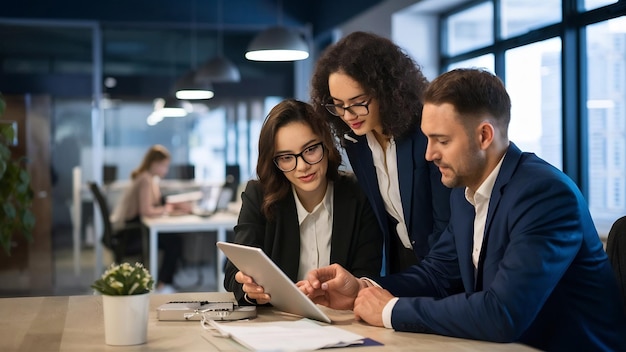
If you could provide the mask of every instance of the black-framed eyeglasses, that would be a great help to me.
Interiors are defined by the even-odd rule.
[[[338,104],[324,104],[324,106],[328,112],[336,116],[344,117],[346,111],[348,111],[352,114],[356,116],[363,116],[369,114],[369,109],[368,107],[371,101],[371,98],[366,101],[361,103],[357,103],[345,106]]]
[[[275,157],[273,160],[275,164],[281,171],[285,172],[289,172],[295,169],[297,166],[298,157],[301,157],[304,162],[310,165],[313,165],[318,163],[323,159],[324,155],[324,147],[323,142],[319,142],[304,149],[301,153],[295,154],[283,154]]]

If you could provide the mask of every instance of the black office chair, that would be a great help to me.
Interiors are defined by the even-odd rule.
[[[625,310],[626,308],[626,216],[623,216],[614,222],[609,232],[607,242],[606,251],[617,278],[619,287],[621,292]]]
[[[139,256],[139,262],[143,263],[147,255],[147,234],[141,225],[128,225],[122,229],[114,231],[110,218],[109,208],[106,200],[99,186],[93,182],[88,182],[89,188],[93,195],[101,214],[104,231],[102,238],[102,244],[112,251],[115,263],[121,263],[124,258],[130,256]],[[142,235],[142,239],[138,241],[136,238],[131,238],[131,236],[136,236],[139,231]]]

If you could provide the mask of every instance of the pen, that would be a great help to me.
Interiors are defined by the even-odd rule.
[[[209,325],[214,329],[215,329],[218,334],[222,337],[230,337],[230,335],[227,331],[223,330],[219,323],[218,323],[211,319],[207,320]]]

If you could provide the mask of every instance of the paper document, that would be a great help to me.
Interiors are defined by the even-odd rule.
[[[203,195],[204,194],[200,191],[196,191],[192,192],[189,192],[172,195],[166,196],[165,198],[165,202],[168,203],[174,203],[191,202],[196,201],[202,199]]]
[[[364,337],[337,327],[321,325],[317,322],[306,318],[295,321],[285,321],[269,322],[221,323],[212,321],[211,325],[222,337],[230,337],[249,349],[256,351],[285,351],[312,350],[335,347],[341,347],[363,343]]]

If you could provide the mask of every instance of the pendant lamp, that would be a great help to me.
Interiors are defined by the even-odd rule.
[[[270,27],[256,36],[249,45],[245,56],[248,60],[255,61],[295,61],[309,58],[308,45],[301,35],[281,25],[282,19],[282,1],[279,0],[278,7],[278,26]]]
[[[155,125],[161,121],[166,117],[183,117],[187,115],[187,110],[183,106],[182,102],[176,99],[172,98],[158,98],[154,100],[154,109],[152,113],[148,116],[147,120],[147,124],[152,126]]]
[[[210,99],[214,97],[214,91],[211,82],[207,80],[202,81],[196,79],[196,71],[190,70],[175,83],[175,97],[182,100],[193,100]]]
[[[267,29],[256,36],[250,44],[247,52],[245,56],[248,60],[257,61],[292,61],[303,60],[309,57],[308,49],[308,45],[300,35],[282,26],[278,26]]]
[[[196,79],[195,67],[196,65],[196,49],[197,45],[196,26],[195,16],[196,10],[196,2],[192,0],[191,14],[192,20],[190,45],[191,71],[189,71],[176,81],[174,87],[176,98],[184,100],[194,100],[211,99],[214,95],[214,91],[211,82],[207,80],[200,80]]]
[[[199,82],[209,81],[210,82],[239,82],[241,78],[238,68],[222,54],[223,44],[222,19],[222,0],[218,1],[218,34],[216,48],[217,46],[217,55],[200,66],[197,71],[195,79]]]
[[[198,83],[204,81],[211,82],[239,82],[241,78],[238,68],[228,59],[220,55],[218,55],[205,63],[199,67],[196,73],[195,79]]]

